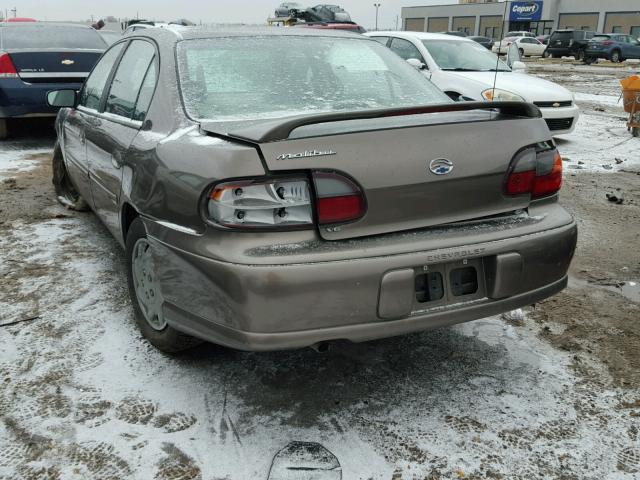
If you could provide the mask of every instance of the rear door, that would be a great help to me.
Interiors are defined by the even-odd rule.
[[[63,129],[65,158],[67,169],[81,195],[91,204],[93,203],[89,182],[89,170],[87,158],[85,137],[87,128],[99,110],[106,85],[115,64],[124,47],[124,43],[114,45],[109,51],[108,50],[96,65],[86,82],[80,94],[79,103],[76,109],[70,111],[65,120]]]
[[[113,74],[102,112],[93,117],[86,133],[86,146],[89,168],[89,175],[95,211],[111,231],[117,235],[119,231],[119,199],[122,175],[122,165],[130,145],[140,129],[155,86],[157,73],[156,50],[154,44],[150,41],[135,38],[129,44]]]

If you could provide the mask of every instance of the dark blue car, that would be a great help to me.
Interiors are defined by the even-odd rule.
[[[55,89],[66,88],[79,90],[94,65],[108,45],[95,29],[86,26],[74,24],[37,23],[0,23],[0,139],[7,137],[10,119],[44,116],[55,116],[58,110],[47,105],[46,93]]]
[[[618,63],[628,59],[640,59],[640,42],[637,38],[624,34],[600,34],[593,37],[587,45],[585,52],[584,62],[588,64],[592,63],[598,59],[603,58]]]

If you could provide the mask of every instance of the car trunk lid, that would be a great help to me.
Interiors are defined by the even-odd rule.
[[[276,121],[271,127],[258,125],[228,132],[228,136],[256,143],[261,151],[268,170],[275,172],[306,170],[335,171],[353,179],[363,190],[367,204],[366,214],[360,219],[349,224],[322,226],[319,231],[323,238],[333,240],[395,232],[476,219],[525,208],[529,205],[529,196],[506,197],[503,193],[503,182],[512,158],[522,147],[550,139],[550,135],[536,108],[523,103],[520,111],[487,111],[488,104],[483,102],[481,110],[459,112],[447,111],[465,104],[456,104],[426,113],[405,111],[400,116],[386,115],[363,118],[353,115],[343,119],[334,114],[335,121],[317,122],[302,120],[282,128]],[[220,127],[203,124],[203,129],[220,133]]]
[[[41,51],[8,51],[9,55],[20,78],[29,83],[36,83],[83,82],[102,53],[100,50],[92,51],[51,50]]]

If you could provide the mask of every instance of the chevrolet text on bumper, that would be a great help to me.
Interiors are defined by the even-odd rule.
[[[524,102],[452,102],[405,62],[374,40],[342,33],[300,29],[285,29],[225,31],[148,29],[117,42],[106,52],[93,71],[114,84],[116,97],[91,74],[77,100],[74,91],[57,90],[48,94],[51,105],[66,106],[57,118],[58,142],[54,155],[54,182],[60,201],[71,208],[92,208],[125,248],[129,286],[138,327],[148,340],[163,351],[176,352],[203,340],[243,350],[268,350],[304,347],[331,340],[362,341],[414,332],[481,318],[540,301],[564,288],[577,237],[575,221],[557,202],[562,179],[562,161],[538,107]],[[276,52],[291,52],[292,59],[273,70],[246,69],[256,59],[268,60]],[[125,76],[132,93],[120,86]],[[214,54],[217,69],[209,69]],[[118,99],[135,98],[135,105]]]

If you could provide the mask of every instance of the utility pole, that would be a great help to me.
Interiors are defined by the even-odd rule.
[[[399,15],[396,15],[395,24],[395,30],[398,31],[399,17]]]
[[[376,10],[375,19],[375,30],[378,31],[378,11],[381,6],[381,3],[375,3],[373,4]]]

